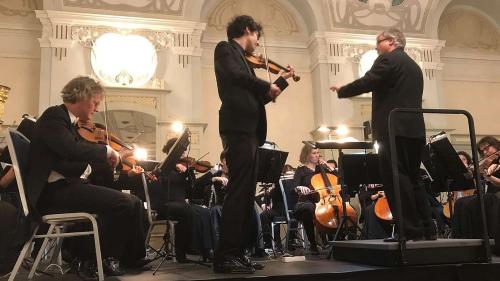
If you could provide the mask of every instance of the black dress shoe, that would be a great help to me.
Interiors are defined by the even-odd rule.
[[[264,269],[265,266],[263,264],[259,263],[257,263],[251,260],[248,256],[244,255],[238,257],[238,261],[243,265],[247,267],[252,267],[256,270],[260,270]]]
[[[222,261],[216,262],[214,262],[213,267],[214,272],[217,273],[223,273],[244,274],[251,274],[255,272],[255,268],[250,266],[250,267],[243,265],[238,259],[234,258],[235,259],[227,259]]]
[[[76,275],[85,281],[91,281],[98,280],[97,269],[95,261],[77,261],[76,264]]]
[[[135,269],[145,271],[151,269],[151,266],[148,264],[150,263],[154,260],[152,259],[146,258],[142,258],[134,261],[131,261],[121,262],[121,265],[125,268]]]
[[[395,236],[388,237],[383,239],[383,242],[399,242],[399,235],[397,234],[393,235]],[[422,236],[407,236],[406,239],[406,241],[420,241],[426,239]]]
[[[311,245],[309,249],[310,254],[313,255],[319,255],[320,253],[319,249],[317,245]]]
[[[103,260],[103,267],[104,273],[108,276],[121,276],[125,274],[125,272],[120,266],[119,260],[115,258],[111,257],[108,257]]]

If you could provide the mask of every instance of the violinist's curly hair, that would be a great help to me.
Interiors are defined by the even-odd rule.
[[[99,82],[90,77],[80,76],[73,79],[67,83],[61,91],[62,95],[63,102],[71,103],[73,104],[80,101],[85,100],[97,95],[104,93],[104,89]]]
[[[258,36],[259,38],[263,31],[261,24],[255,21],[251,16],[245,15],[235,16],[228,24],[227,27],[227,34],[228,40],[232,40],[234,38],[238,38],[244,35],[245,31],[247,27],[252,32],[258,31]]]
[[[169,154],[168,153],[173,146],[177,140],[179,138],[172,138],[170,139],[169,139],[162,149],[162,153],[163,151],[165,154]]]

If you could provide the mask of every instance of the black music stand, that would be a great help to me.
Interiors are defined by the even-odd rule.
[[[442,132],[430,138],[430,142],[426,145],[426,149],[423,156],[422,161],[429,174],[433,181],[431,185],[432,191],[436,193],[443,192],[447,192],[450,199],[451,191],[457,191],[467,189],[474,185],[473,176],[467,169],[461,160],[444,132]],[[452,209],[450,206],[450,218],[452,215]]]
[[[182,155],[187,149],[190,143],[190,131],[186,127],[181,135],[174,144],[163,161],[159,164],[159,168],[164,175],[168,173],[175,168],[175,166]]]
[[[257,152],[258,154],[258,163],[257,182],[260,182],[259,186],[261,187],[264,192],[263,199],[265,205],[269,198],[269,190],[273,184],[277,184],[281,176],[284,165],[285,165],[288,154],[288,152],[280,151],[279,150],[267,149],[259,147]],[[263,232],[259,237],[259,239],[263,236]],[[275,231],[272,227],[270,231]]]
[[[257,182],[266,183],[277,183],[282,173],[282,170],[286,162],[288,152],[276,150],[262,148],[258,148],[258,165]]]
[[[158,165],[158,169],[162,175],[168,175],[175,167],[182,155],[187,149],[190,143],[190,132],[188,128],[185,128],[183,132],[171,148],[164,160]],[[153,275],[155,275],[158,270],[162,265],[169,257],[169,256],[166,252],[161,261],[154,270]],[[167,181],[167,200],[168,202],[168,197],[170,193],[170,178]],[[167,212],[166,217],[169,218],[169,208],[167,208]],[[164,236],[165,244],[166,247],[167,243]]]

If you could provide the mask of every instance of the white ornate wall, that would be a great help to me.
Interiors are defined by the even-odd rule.
[[[359,55],[374,47],[375,37],[382,29],[393,27],[401,28],[408,38],[408,52],[422,67],[425,77],[424,105],[428,107],[465,108],[475,115],[478,134],[499,134],[495,121],[494,110],[487,110],[498,98],[500,83],[499,22],[500,14],[494,0],[469,1],[463,0],[198,0],[4,0],[0,2],[0,36],[9,44],[0,44],[0,83],[12,87],[4,119],[9,126],[24,113],[37,114],[49,106],[61,102],[59,92],[63,85],[75,75],[91,75],[89,40],[105,30],[119,29],[143,34],[156,44],[159,62],[154,82],[141,89],[110,89],[110,107],[117,109],[129,108],[155,115],[157,130],[156,141],[157,152],[172,133],[168,129],[173,120],[187,122],[194,133],[193,154],[200,155],[209,152],[208,160],[216,161],[221,148],[218,132],[218,111],[220,104],[218,97],[213,68],[213,50],[217,42],[226,39],[225,25],[232,16],[244,13],[252,15],[264,25],[268,56],[279,63],[293,65],[302,78],[300,82],[292,83],[275,104],[268,105],[269,139],[277,143],[282,150],[290,151],[289,162],[296,165],[302,140],[320,137],[312,132],[321,125],[335,126],[343,122],[352,128],[355,137],[361,138],[361,123],[369,119],[371,98],[367,97],[339,100],[329,90],[330,85],[347,83],[357,78]],[[450,118],[428,118],[429,133],[442,129],[452,132],[457,143],[464,143],[464,122]],[[259,69],[256,74],[267,80],[267,74]]]

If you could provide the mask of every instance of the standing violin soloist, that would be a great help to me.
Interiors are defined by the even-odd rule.
[[[265,104],[277,98],[288,85],[286,80],[295,74],[291,67],[276,80],[272,83],[257,78],[253,70],[249,66],[245,59],[245,54],[252,54],[259,45],[259,38],[262,32],[262,26],[251,17],[246,15],[234,17],[227,27],[227,33],[228,41],[219,42],[215,48],[214,63],[219,96],[222,103],[219,112],[219,130],[227,161],[229,182],[228,190],[223,207],[220,243],[216,251],[214,261],[214,271],[220,273],[251,273],[264,266],[254,263],[244,255],[244,250],[251,238],[251,231],[247,231],[253,216],[253,201],[255,193],[257,170],[257,148],[265,142],[267,127]]]

